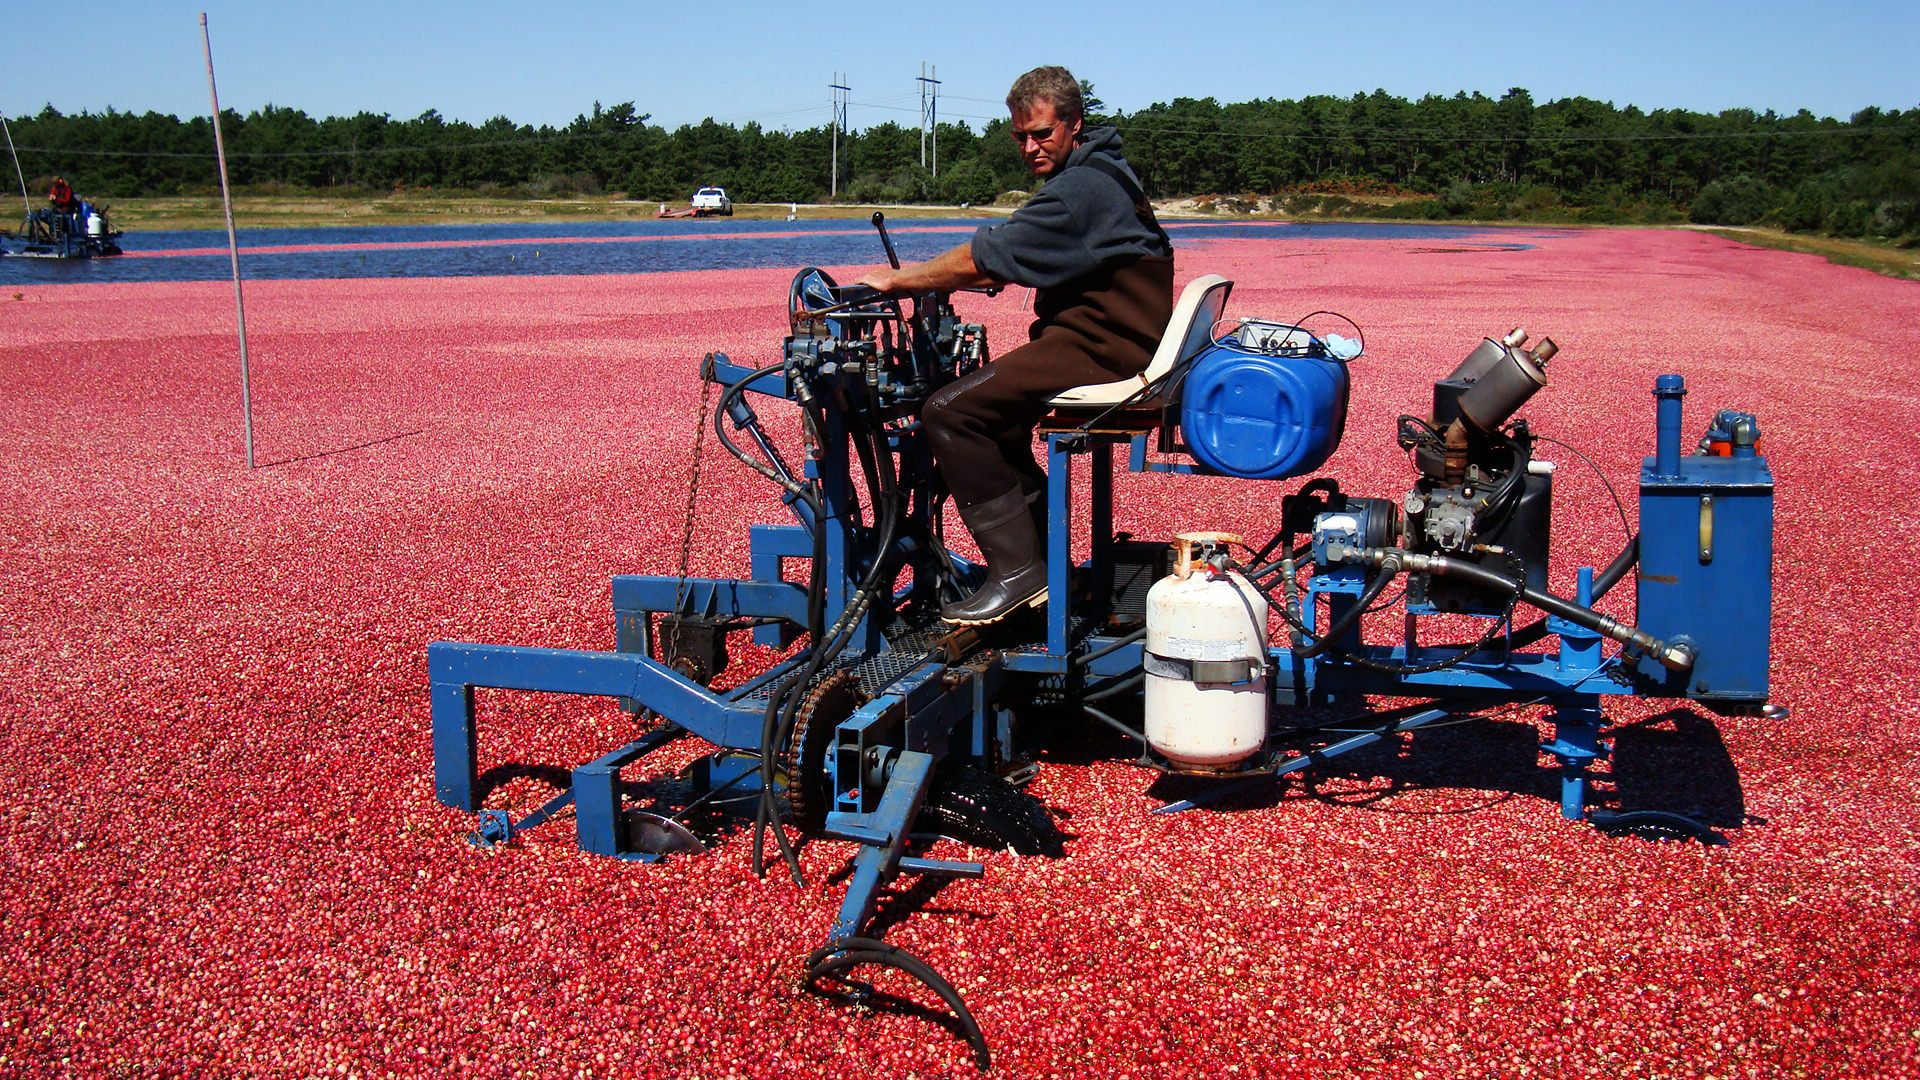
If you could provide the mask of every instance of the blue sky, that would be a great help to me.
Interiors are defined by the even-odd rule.
[[[1384,89],[1404,96],[1527,87],[1538,101],[1575,95],[1650,108],[1809,110],[1842,118],[1865,106],[1920,107],[1920,0],[1572,3],[1453,0],[1351,4],[1114,2],[1101,5],[749,2],[582,3],[320,0],[307,3],[150,0],[66,4],[73,52],[26,47],[59,41],[45,4],[8,0],[7,26],[35,29],[8,47],[0,109],[16,117],[50,104],[61,110],[205,113],[207,97],[197,15],[208,11],[223,105],[246,112],[272,102],[320,116],[368,111],[407,118],[433,107],[449,118],[563,124],[592,104],[630,101],[668,127],[704,118],[798,128],[827,122],[830,78],[839,71],[851,89],[850,123],[918,122],[917,76],[924,61],[938,69],[943,119],[991,118],[1012,77],[1039,63],[1063,63],[1092,82],[1108,106],[1130,110],[1182,96],[1230,101]]]

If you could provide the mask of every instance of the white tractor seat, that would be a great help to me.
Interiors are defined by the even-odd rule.
[[[1194,279],[1183,290],[1175,305],[1166,330],[1148,368],[1139,375],[1112,382],[1074,388],[1054,396],[1049,403],[1056,409],[1078,410],[1107,408],[1127,400],[1211,344],[1213,327],[1220,320],[1234,282],[1216,274],[1208,274]],[[1159,409],[1166,386],[1149,396],[1130,402],[1126,409]]]

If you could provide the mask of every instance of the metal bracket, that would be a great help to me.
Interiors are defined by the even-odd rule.
[[[512,839],[514,828],[512,820],[507,811],[498,809],[487,809],[479,812],[476,830],[468,836],[468,843],[484,850],[491,850],[506,844]]]

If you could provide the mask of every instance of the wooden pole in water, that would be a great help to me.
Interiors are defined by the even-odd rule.
[[[199,17],[211,99],[212,117],[235,295],[239,339],[246,466],[250,470],[255,467],[254,443],[250,396],[250,378],[243,293],[237,250],[237,241],[221,125],[221,111],[217,94],[206,13],[202,12]]]

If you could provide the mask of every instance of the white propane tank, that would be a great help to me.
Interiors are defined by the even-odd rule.
[[[97,212],[88,216],[86,224],[86,231],[88,236],[98,238],[104,235],[104,220]]]
[[[1262,749],[1268,724],[1267,641],[1268,601],[1238,571],[1217,572],[1203,560],[1240,538],[1223,533],[1199,532],[1176,535],[1174,573],[1154,584],[1147,595],[1144,711],[1146,739],[1152,748],[1183,772],[1228,772]]]

